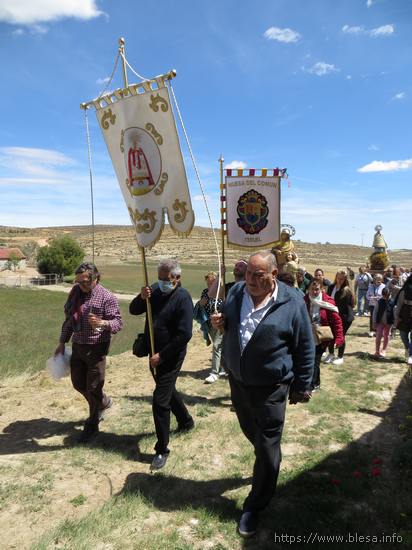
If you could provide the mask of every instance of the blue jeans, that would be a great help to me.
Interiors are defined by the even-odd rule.
[[[357,302],[358,300],[357,307],[357,313],[360,315],[364,315],[366,309],[367,312],[368,306],[368,302],[366,298],[367,290],[368,289],[358,289],[357,296]]]
[[[400,330],[400,336],[405,348],[409,352],[409,356],[412,356],[412,331],[409,332],[407,331]]]

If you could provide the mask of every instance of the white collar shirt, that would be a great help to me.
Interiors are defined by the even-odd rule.
[[[257,308],[255,307],[252,299],[245,286],[243,294],[240,317],[240,333],[241,351],[243,351],[257,327],[269,309],[276,301],[278,293],[278,285],[276,284],[273,292],[266,301]]]

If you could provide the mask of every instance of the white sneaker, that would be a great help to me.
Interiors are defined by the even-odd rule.
[[[342,358],[337,358],[333,360],[332,359],[332,364],[335,365],[342,365],[344,363],[344,359]]]
[[[327,364],[331,363],[335,358],[334,354],[328,354],[322,361]]]
[[[218,380],[218,376],[216,374],[212,373],[205,379],[204,383],[211,384]]]
[[[408,365],[412,365],[412,356],[409,356],[407,363]]]
[[[373,332],[369,332],[369,337],[375,337],[375,333]]]

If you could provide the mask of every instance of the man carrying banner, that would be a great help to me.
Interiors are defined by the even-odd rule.
[[[275,256],[266,250],[251,254],[246,271],[245,282],[235,286],[228,295],[223,313],[213,315],[211,319],[214,326],[224,330],[223,355],[225,365],[228,370],[232,401],[242,430],[254,447],[256,457],[253,473],[252,488],[244,503],[242,515],[239,524],[239,533],[245,537],[253,536],[256,532],[260,513],[269,503],[275,491],[281,459],[280,444],[284,421],[287,396],[290,390],[289,400],[291,404],[308,401],[311,395],[309,391],[312,378],[315,349],[310,321],[303,301],[294,290],[276,280],[277,270]]]
[[[165,259],[158,264],[158,282],[150,287],[142,287],[141,292],[130,304],[129,310],[132,315],[138,315],[146,312],[146,299],[150,298],[153,316],[154,342],[155,353],[149,358],[150,366],[156,385],[153,395],[152,408],[157,437],[155,448],[156,453],[151,465],[151,470],[159,470],[165,466],[169,453],[170,411],[174,414],[177,420],[179,431],[186,431],[194,428],[194,422],[175,387],[177,378],[185,357],[188,343],[192,336],[193,308],[192,298],[186,289],[182,288],[180,283],[181,269],[177,261],[170,259]],[[145,332],[147,343],[149,340],[149,331],[146,319]]]

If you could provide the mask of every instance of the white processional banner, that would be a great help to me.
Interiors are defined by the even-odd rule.
[[[226,196],[226,221],[227,243],[237,246],[248,247],[264,247],[272,243],[280,238],[280,176],[275,176],[226,176],[225,180]]]
[[[167,212],[169,224],[176,233],[182,236],[188,236],[194,225],[194,214],[191,203],[187,179],[168,90],[161,81],[159,87],[155,89],[146,84],[143,93],[137,85],[129,86],[127,97],[107,96],[106,105],[97,108],[96,113],[132,222],[135,228],[138,245],[145,248],[153,246],[160,237],[164,226],[164,217]]]

